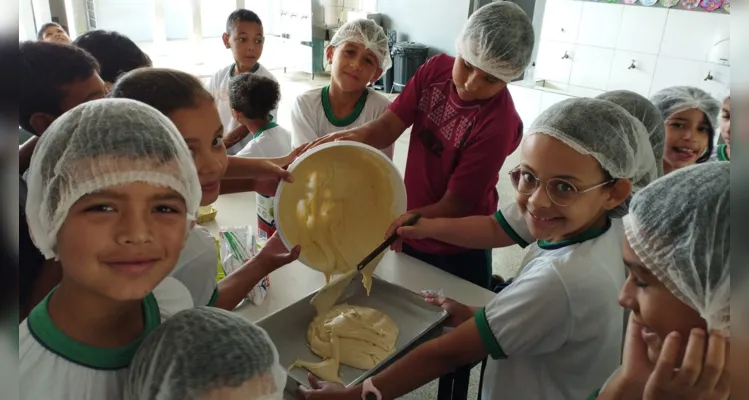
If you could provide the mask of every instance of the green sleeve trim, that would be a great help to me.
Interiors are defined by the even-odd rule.
[[[504,359],[508,358],[495,337],[490,327],[486,317],[485,308],[481,308],[476,311],[474,317],[481,338],[485,348],[493,359]]]
[[[504,217],[500,210],[494,213],[495,218],[502,228],[507,235],[513,240],[522,248],[525,248],[530,244],[523,239],[523,238],[519,236],[516,232],[509,224]]]
[[[207,305],[209,307],[214,307],[218,299],[219,295],[218,286],[216,286],[209,301]]]
[[[588,400],[596,400],[600,393],[600,389],[596,389],[587,399]]]

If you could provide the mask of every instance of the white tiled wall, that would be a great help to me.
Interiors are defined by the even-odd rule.
[[[535,75],[536,80],[545,80],[602,91],[622,89],[633,90],[647,97],[665,87],[676,85],[697,86],[720,98],[726,95],[729,87],[729,66],[710,63],[709,53],[714,44],[729,37],[729,16],[725,14],[603,3],[586,2],[571,0],[547,0]]]

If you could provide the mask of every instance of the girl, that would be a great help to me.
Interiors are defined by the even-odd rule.
[[[716,150],[714,155],[710,159],[714,161],[730,161],[731,153],[731,143],[730,118],[731,114],[730,95],[724,99],[720,116],[720,134],[724,143],[719,145]]]
[[[187,147],[173,124],[154,108],[131,100],[105,99],[82,104],[62,115],[47,129],[33,155],[28,181],[27,213],[31,236],[44,257],[58,259],[62,267],[62,279],[57,287],[33,309],[19,327],[20,397],[28,399],[120,399],[129,363],[142,339],[164,319],[183,309],[192,308],[192,299],[183,285],[167,276],[173,270],[199,207],[200,184]]]
[[[651,100],[661,112],[662,116],[665,121],[666,135],[663,165],[664,173],[667,174],[677,169],[697,163],[702,163],[708,161],[713,151],[713,146],[715,129],[718,127],[717,120],[721,107],[720,103],[707,93],[698,88],[683,86],[677,86],[664,89],[655,94]]]
[[[629,217],[625,224],[626,235],[623,247],[623,259],[629,271],[629,275],[619,297],[620,304],[631,312],[622,365],[605,386],[597,399],[667,399],[671,398],[728,399],[730,386],[728,372],[728,338],[730,334],[730,180],[730,167],[724,163],[709,163],[682,169],[653,183],[633,198]]]
[[[145,68],[132,71],[120,77],[110,92],[110,97],[135,99],[152,106],[168,117],[177,127],[193,156],[194,163],[198,171],[202,194],[200,205],[214,204],[218,197],[222,179],[229,175],[246,177],[260,174],[281,176],[282,169],[267,159],[248,159],[228,156],[222,140],[223,128],[213,98],[196,78],[186,73],[174,70],[154,68]],[[258,255],[236,272],[216,283],[216,261],[218,256],[214,238],[205,228],[199,226],[192,230],[175,269],[173,275],[187,286],[193,296],[195,305],[209,305],[230,310],[237,306],[244,296],[264,277],[276,269],[296,259],[299,253],[298,247],[289,252],[278,238],[269,241]]]
[[[348,22],[339,28],[330,42],[325,54],[328,63],[332,65],[330,85],[305,92],[296,99],[291,113],[293,137],[291,142],[294,148],[328,134],[360,126],[377,118],[388,109],[390,101],[383,95],[367,87],[383,75],[392,65],[387,38],[383,29],[372,20],[363,19]],[[393,155],[393,144],[382,149],[391,159]]]
[[[604,381],[619,365],[623,320],[616,294],[625,281],[624,264],[610,255],[621,251],[622,224],[620,218],[626,211],[625,201],[633,190],[648,184],[657,172],[645,128],[623,108],[602,100],[575,98],[553,105],[538,117],[521,147],[521,164],[511,172],[510,178],[517,191],[516,200],[522,219],[537,242],[531,246],[524,260],[521,275],[484,308],[474,309],[445,298],[428,297],[428,301],[447,309],[456,329],[419,347],[361,386],[345,389],[310,379],[313,389],[302,392],[306,399],[356,399],[365,391],[380,392],[385,399],[396,398],[459,366],[476,362],[491,354],[483,377],[482,399],[580,399],[590,395],[588,385]],[[447,220],[455,234],[450,242],[473,248],[490,248],[499,226],[486,225],[487,216]]]
[[[159,399],[164,400],[207,399],[242,399],[246,400],[281,399],[286,382],[286,371],[279,363],[279,356],[273,343],[264,330],[253,323],[234,313],[213,308],[199,307],[178,313],[147,337],[134,357],[125,389],[125,400]]]

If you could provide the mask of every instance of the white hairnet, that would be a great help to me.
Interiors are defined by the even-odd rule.
[[[178,130],[168,118],[154,108],[134,100],[120,99],[102,99],[82,104],[63,114],[45,132],[34,150],[28,176],[28,194],[26,210],[30,231],[35,244],[46,258],[56,257],[56,236],[72,205],[85,195],[110,187],[135,182],[144,182],[171,188],[184,197],[187,207],[188,219],[194,219],[201,199],[201,190],[192,156]]]
[[[657,177],[657,172],[654,155],[648,139],[648,135],[643,124],[623,108],[608,101],[588,98],[571,98],[555,104],[540,114],[530,127],[530,134],[542,133],[558,139],[581,154],[593,156],[600,164],[602,168],[614,178],[625,178],[632,181],[633,193],[646,186]],[[621,217],[627,214],[629,199],[609,213],[611,217]]]
[[[651,100],[660,111],[664,120],[677,113],[690,109],[700,109],[709,121],[711,132],[718,128],[718,119],[722,106],[720,102],[704,91],[698,88],[686,86],[674,86],[662,90],[653,95]]]
[[[660,112],[651,101],[639,94],[631,91],[623,90],[617,90],[604,93],[595,98],[609,101],[622,107],[641,122],[642,122],[648,133],[650,142],[655,158],[658,177],[663,176],[663,162],[665,142],[665,124]]]
[[[630,208],[630,213],[625,223],[625,231],[630,245],[646,267],[680,300],[694,309],[707,321],[708,329],[716,329],[730,334],[730,193],[730,163],[705,163],[678,170],[659,179],[633,197]]]
[[[147,336],[136,353],[131,363],[125,390],[125,400],[157,399],[162,400],[207,400],[212,398],[211,391],[227,389],[241,390],[242,396],[231,397],[250,400],[281,399],[286,382],[286,373],[279,363],[278,353],[272,341],[263,329],[242,317],[228,311],[207,307],[199,307],[180,312],[169,319]]]
[[[526,13],[517,5],[509,1],[496,1],[481,7],[472,14],[464,26],[456,41],[456,50],[459,55],[470,64],[503,81],[508,83],[522,74],[530,62],[535,39],[532,24]]]
[[[374,53],[377,58],[380,67],[384,73],[392,66],[392,62],[387,37],[383,29],[373,21],[368,19],[358,19],[346,23],[338,28],[329,45],[333,47],[336,47],[346,42],[352,42],[361,44]]]

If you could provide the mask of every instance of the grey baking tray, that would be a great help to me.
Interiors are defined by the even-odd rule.
[[[392,318],[400,330],[396,345],[396,350],[391,356],[369,371],[362,370],[342,365],[339,371],[339,377],[346,386],[357,385],[387,364],[397,358],[402,352],[418,342],[438,335],[441,329],[437,326],[448,317],[446,312],[425,302],[422,296],[402,287],[374,277],[370,296],[367,296],[359,275],[347,288],[337,303],[343,303],[374,308],[383,312]],[[308,349],[306,337],[307,327],[317,313],[310,303],[313,293],[297,302],[257,322],[269,335],[278,349],[281,366],[287,368],[297,359],[314,362],[322,360]],[[308,371],[302,368],[295,368],[289,372],[289,384],[294,383],[309,386],[307,377]]]

